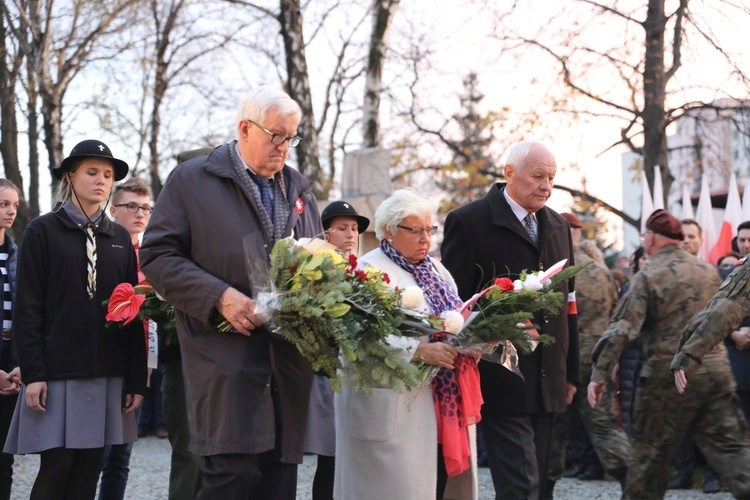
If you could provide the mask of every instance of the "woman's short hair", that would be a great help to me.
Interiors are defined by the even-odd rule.
[[[385,237],[385,230],[387,229],[394,233],[399,224],[406,218],[410,216],[416,216],[422,218],[432,216],[435,210],[433,203],[418,194],[410,188],[406,188],[397,190],[388,198],[380,204],[375,213],[375,231],[377,239],[382,241]]]
[[[237,117],[237,123],[246,120],[252,120],[256,122],[263,122],[272,109],[282,116],[286,116],[293,115],[300,119],[302,114],[300,106],[286,93],[276,87],[270,86],[261,86],[251,91],[245,99],[243,99],[238,108]]]

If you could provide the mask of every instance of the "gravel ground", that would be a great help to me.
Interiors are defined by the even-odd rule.
[[[169,456],[170,448],[168,440],[148,437],[138,441],[134,446],[131,458],[131,470],[125,499],[139,500],[166,499],[169,470]],[[602,500],[615,500],[620,498],[620,487],[615,481],[580,481],[572,479],[562,479],[557,484],[555,490],[555,498],[565,500],[595,499]],[[14,482],[11,498],[16,499],[27,499],[39,466],[38,455],[18,455],[14,467]],[[298,500],[311,500],[311,484],[317,459],[313,456],[306,456],[304,462],[299,469]],[[697,488],[692,490],[670,491],[665,498],[669,500],[693,500],[698,499],[725,500],[733,498],[729,493],[707,495]],[[488,468],[479,468],[479,500],[494,500],[494,492]]]

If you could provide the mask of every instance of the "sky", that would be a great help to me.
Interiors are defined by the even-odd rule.
[[[461,81],[472,70],[479,75],[481,89],[485,95],[484,106],[486,110],[509,109],[508,126],[513,127],[513,119],[531,109],[546,96],[550,89],[560,85],[557,65],[537,52],[503,53],[493,36],[494,18],[487,5],[497,8],[512,3],[506,0],[468,0],[460,3],[453,0],[420,0],[401,3],[392,28],[391,42],[398,45],[397,54],[406,52],[416,43],[430,51],[422,65],[418,88],[421,104],[436,111],[432,115],[425,113],[426,123],[438,123],[458,110],[458,95],[462,90]],[[589,192],[617,207],[622,207],[621,156],[626,148],[620,147],[601,153],[619,137],[621,122],[611,118],[565,123],[553,115],[543,115],[535,137],[552,144],[558,163],[557,184],[579,188],[585,175]],[[546,21],[553,9],[570,1],[527,0],[518,4],[518,12],[511,25],[531,38],[546,36],[556,30],[575,29],[583,19],[559,18],[553,22]],[[689,85],[692,80],[709,80],[708,89],[718,87],[727,77],[723,64],[712,51],[703,50],[685,55],[685,65],[678,74],[678,80],[690,89],[676,98],[683,100],[711,96],[711,90]],[[313,97],[321,96],[326,82],[317,71],[330,65],[332,60],[331,39],[319,35],[307,48]],[[85,110],[68,107],[65,112],[75,112],[74,125],[65,131],[65,155],[79,140],[98,136],[98,122]],[[596,46],[616,47],[622,37],[598,15],[588,20],[594,27],[585,33]],[[234,116],[233,105],[228,110],[197,123],[197,134],[213,130],[229,134]],[[409,76],[401,73],[403,67],[386,61],[385,78],[392,86],[391,92],[408,100],[407,86],[410,82]],[[242,77],[232,83],[249,85],[263,77],[268,67],[253,60],[246,64],[240,53],[235,60],[241,63]],[[718,15],[712,14],[723,31],[740,34],[750,32],[750,22],[734,23],[730,26]],[[383,108],[382,112],[383,128],[387,134],[399,134],[397,123],[392,110]],[[568,210],[571,199],[566,193],[556,190],[548,205],[559,211]],[[125,145],[105,138],[115,155],[132,162],[133,151]],[[77,94],[92,93],[92,82],[80,77],[71,88],[71,102]],[[350,8],[337,20],[343,32],[360,18]],[[744,65],[750,68],[748,51],[742,51],[743,43],[727,44],[727,50],[734,50]],[[123,89],[96,88],[124,100]],[[42,172],[42,186],[49,182],[47,172]],[[603,77],[592,72],[592,85]],[[504,151],[496,151],[497,157],[504,158]],[[632,0],[619,3],[644,4]]]

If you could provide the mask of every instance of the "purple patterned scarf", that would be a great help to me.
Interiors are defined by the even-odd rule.
[[[385,240],[381,240],[380,248],[393,262],[406,271],[412,274],[417,284],[422,291],[433,313],[438,316],[445,311],[460,309],[462,301],[447,281],[438,274],[430,257],[426,256],[419,264],[412,264],[399,252],[388,244]]]

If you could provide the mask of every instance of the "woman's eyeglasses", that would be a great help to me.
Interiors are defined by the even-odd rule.
[[[409,232],[416,237],[421,237],[425,232],[428,236],[432,236],[438,230],[438,226],[435,225],[427,227],[416,226],[410,227],[401,225],[397,225],[397,227],[405,230]]]

